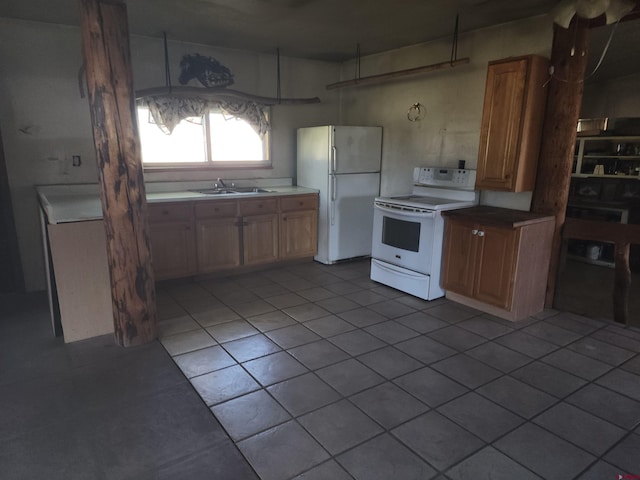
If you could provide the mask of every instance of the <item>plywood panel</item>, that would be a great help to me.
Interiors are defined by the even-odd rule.
[[[48,231],[55,278],[57,287],[61,318],[65,342],[71,342],[114,332],[110,284],[106,252],[105,233],[102,220],[48,225]]]

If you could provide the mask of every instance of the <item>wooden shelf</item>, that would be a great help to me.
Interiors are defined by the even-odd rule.
[[[640,136],[632,135],[622,136],[624,135],[612,136],[605,135],[597,136],[580,136],[579,133],[575,141],[586,140],[594,140],[611,141],[609,140],[618,141],[640,141]]]
[[[640,176],[632,175],[615,175],[607,174],[603,175],[589,174],[577,173],[573,173],[571,176],[575,178],[612,178],[621,179],[640,180]]]
[[[608,159],[631,160],[636,160],[640,159],[640,155],[600,155],[590,154],[586,154],[582,157],[584,158],[603,159]]]
[[[567,259],[578,261],[584,263],[610,268],[615,268],[615,264],[616,263],[602,260],[595,260],[585,257],[577,255],[568,254]]]

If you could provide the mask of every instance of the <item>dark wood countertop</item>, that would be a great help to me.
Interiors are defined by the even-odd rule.
[[[554,221],[555,217],[523,211],[487,206],[476,206],[474,207],[451,210],[442,212],[443,216],[465,221],[474,222],[491,225],[500,226],[511,228],[517,228],[533,224],[551,221]]]

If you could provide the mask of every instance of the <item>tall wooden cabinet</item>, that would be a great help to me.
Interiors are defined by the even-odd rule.
[[[448,298],[512,321],[520,320],[541,311],[544,307],[545,294],[552,239],[555,224],[554,217],[501,208],[482,206],[443,212],[446,217],[445,241],[442,277],[442,284]]]
[[[542,56],[531,55],[522,57],[516,57],[490,62],[488,67],[481,130],[476,182],[476,189],[518,192],[533,190],[534,186],[546,100],[547,90],[544,85],[548,78],[548,60]]]

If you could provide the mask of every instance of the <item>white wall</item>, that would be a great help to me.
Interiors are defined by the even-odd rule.
[[[341,90],[341,121],[346,124],[383,125],[383,171],[381,189],[383,196],[411,191],[412,167],[428,165],[457,166],[458,159],[465,159],[467,168],[476,168],[477,162],[487,63],[492,60],[513,56],[532,54],[550,55],[552,39],[552,22],[547,16],[541,16],[460,35],[457,58],[470,57],[470,63],[465,66],[409,77],[374,86],[350,87]],[[440,40],[361,58],[361,77],[442,62],[450,59],[451,37]],[[492,192],[483,196],[483,203],[529,209],[530,194],[504,194]],[[417,101],[427,108],[423,121],[411,122],[407,119],[407,109]],[[342,80],[353,78],[355,63],[349,62],[343,65]]]
[[[0,18],[0,127],[3,137],[20,250],[27,290],[37,290],[45,287],[37,206],[34,185],[47,184],[98,182],[87,98],[79,98],[78,72],[82,62],[80,31],[74,27],[28,22]],[[236,178],[275,177],[293,177],[295,167],[295,131],[297,127],[315,124],[335,123],[338,116],[338,93],[326,91],[325,85],[338,80],[340,65],[326,62],[310,61],[283,57],[281,61],[281,88],[283,97],[320,97],[323,103],[300,106],[275,106],[272,110],[272,151],[273,169],[267,170],[199,173],[195,176],[183,173],[149,174],[146,181],[163,180],[214,179],[220,176]],[[179,61],[185,53],[198,53],[217,58],[235,74],[234,89],[258,95],[276,96],[276,65],[275,56],[169,41],[172,80],[178,85]],[[165,85],[163,40],[141,37],[131,37],[131,47],[135,89]],[[81,155],[82,167],[71,167],[72,155]]]
[[[458,159],[465,159],[469,168],[476,167],[487,61],[506,57],[535,53],[549,56],[552,37],[551,21],[546,17],[536,17],[461,35],[458,49],[459,57],[471,57],[471,64],[454,69],[417,76],[380,85],[327,91],[326,84],[353,77],[354,63],[337,64],[288,58],[281,59],[283,97],[320,97],[323,103],[303,106],[276,106],[272,112],[272,147],[273,169],[231,174],[233,178],[250,177],[290,177],[295,175],[295,127],[335,123],[358,125],[381,125],[384,129],[382,195],[407,192],[411,187],[411,175],[413,166],[431,164],[455,166]],[[0,128],[3,134],[25,280],[28,290],[44,289],[44,275],[34,185],[43,184],[97,182],[88,104],[79,94],[77,74],[82,60],[79,28],[0,19]],[[235,74],[235,89],[259,95],[275,96],[275,56],[169,41],[172,79],[177,83],[179,59],[186,53],[199,53],[217,58]],[[451,38],[364,57],[361,63],[361,75],[365,76],[445,61],[450,57]],[[141,89],[165,84],[162,39],[132,37],[131,43],[135,88]],[[485,194],[482,202],[517,208],[528,208],[530,194]],[[146,175],[146,181],[202,179],[202,174],[158,173]],[[407,120],[407,109],[418,101],[427,108],[424,120],[412,123]],[[71,167],[71,155],[82,155],[82,167]],[[231,176],[226,172],[210,171],[208,177]]]

